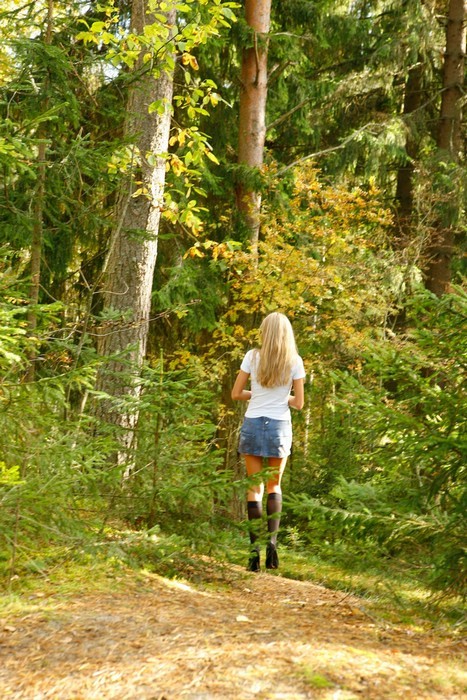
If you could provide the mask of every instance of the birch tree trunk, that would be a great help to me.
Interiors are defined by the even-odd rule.
[[[437,142],[438,149],[447,162],[458,163],[463,152],[462,135],[462,106],[466,41],[466,0],[449,0],[448,15],[446,27],[446,50],[444,58],[443,84]],[[439,218],[428,253],[430,259],[426,272],[426,287],[440,297],[448,291],[451,279],[451,262],[455,239],[455,224],[449,222],[443,216],[444,222]],[[447,208],[456,208],[457,192],[447,192]]]
[[[267,70],[268,38],[270,23],[271,0],[245,0],[245,16],[247,23],[253,31],[253,46],[245,49],[242,56],[239,125],[238,163],[253,168],[260,168],[262,164],[266,131]],[[240,183],[237,189],[237,206],[249,231],[250,239],[253,249],[257,246],[260,224],[261,194],[249,183]]]
[[[110,320],[99,329],[98,349],[101,354],[110,358],[98,379],[97,388],[114,397],[138,398],[140,371],[146,350],[151,302],[152,285],[157,253],[159,227],[165,180],[165,161],[163,154],[168,151],[173,85],[173,72],[164,66],[158,77],[144,67],[141,55],[134,69],[134,78],[129,88],[125,129],[127,135],[135,138],[133,171],[122,185],[117,205],[116,227],[113,233],[102,279],[101,293],[103,297],[104,314]],[[117,458],[120,463],[126,462],[128,449],[132,446],[139,411],[126,408],[117,410],[113,401],[100,401],[98,409],[99,418],[122,427],[122,451]],[[143,34],[145,25],[153,24],[155,20],[148,12],[147,0],[132,0],[131,30],[136,34]],[[166,3],[164,11],[158,10],[158,14],[164,14],[172,36],[175,23],[174,3]],[[149,113],[149,104],[159,100],[164,109]]]

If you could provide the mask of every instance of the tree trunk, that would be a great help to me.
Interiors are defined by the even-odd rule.
[[[158,233],[165,179],[165,159],[160,155],[168,151],[173,83],[173,71],[163,67],[158,77],[145,70],[142,53],[134,71],[134,79],[129,88],[125,133],[131,137],[136,137],[134,153],[135,166],[129,178],[123,183],[117,205],[117,225],[112,237],[102,280],[104,314],[109,316],[109,322],[100,327],[98,346],[99,353],[110,358],[98,379],[98,389],[114,397],[138,398],[140,392],[139,381],[142,362],[145,356],[150,314],[152,285],[157,253]],[[132,445],[138,417],[137,407],[133,411],[126,407],[117,410],[111,401],[102,401],[98,409],[99,418],[122,427],[122,451],[117,458],[121,464],[127,460],[127,451]],[[145,26],[155,21],[151,14],[147,14],[147,1],[133,0],[131,26],[134,34],[142,34]],[[175,10],[172,3],[164,12],[172,36],[175,20]],[[160,100],[164,110],[149,113],[149,104]]]
[[[262,166],[266,129],[267,70],[268,36],[270,21],[271,0],[246,0],[245,5],[246,22],[253,31],[253,47],[244,49],[242,57],[239,126],[238,164],[258,169]],[[251,243],[254,249],[258,240],[260,221],[261,195],[253,185],[241,182],[237,189],[237,207],[242,216],[249,233]]]
[[[466,0],[450,0],[446,30],[446,50],[444,60],[442,97],[437,140],[437,145],[442,159],[447,162],[458,163],[463,149],[461,131],[466,34]],[[445,220],[447,217],[439,217],[428,252],[430,260],[426,272],[426,287],[440,297],[448,291],[451,279],[451,264],[455,235],[455,224]],[[449,200],[457,199],[457,192],[446,193]],[[452,207],[457,208],[455,202]]]
[[[37,182],[34,194],[33,209],[33,223],[30,264],[30,279],[29,300],[30,308],[27,315],[28,331],[32,336],[35,332],[37,325],[36,307],[39,301],[42,251],[43,245],[43,227],[46,172],[46,126],[41,122],[37,134],[39,140],[37,157],[38,171]],[[52,44],[53,16],[54,9],[53,0],[48,0],[44,43],[48,45]],[[30,363],[26,375],[26,381],[34,381],[36,353],[32,353],[29,357]],[[42,111],[47,113],[48,105],[48,99],[47,95],[49,82],[48,76],[45,76],[42,89],[44,96]]]
[[[416,133],[421,131],[415,127],[418,120],[418,112],[422,103],[422,86],[423,66],[420,62],[409,70],[407,78],[403,112],[407,130],[406,145],[407,162],[398,169],[397,176],[396,196],[398,227],[396,243],[397,247],[403,248],[410,242],[413,219],[414,189],[413,179],[414,175],[415,163],[419,155],[419,138]]]
[[[244,49],[242,56],[239,122],[238,163],[248,167],[251,171],[240,173],[241,180],[236,190],[237,207],[247,231],[252,250],[256,257],[260,225],[261,195],[254,183],[255,172],[262,167],[266,128],[267,71],[268,37],[270,22],[271,0],[245,0],[245,19],[253,34],[253,46]],[[237,452],[238,434],[242,409],[232,401],[230,394],[234,379],[239,368],[238,364],[230,364],[222,380],[222,414],[217,436],[218,442],[224,451],[223,467],[236,482],[243,474],[243,464]],[[239,499],[236,492],[230,505],[223,512],[229,511],[234,518],[241,519],[244,515],[244,499]],[[251,328],[252,317],[244,312],[236,321],[247,329]]]

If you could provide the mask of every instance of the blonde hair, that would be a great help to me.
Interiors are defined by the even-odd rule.
[[[255,357],[257,369],[257,379],[260,385],[269,388],[285,385],[291,381],[291,374],[298,355],[293,330],[290,322],[284,314],[278,312],[274,312],[265,317],[260,327],[261,341],[261,348],[255,351]]]

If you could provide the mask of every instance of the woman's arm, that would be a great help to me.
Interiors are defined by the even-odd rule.
[[[232,399],[236,400],[245,401],[249,401],[251,398],[251,391],[245,389],[248,380],[250,375],[246,371],[240,370],[238,374],[234,385],[231,394]]]
[[[303,408],[304,402],[304,378],[293,380],[293,395],[289,395],[288,403],[290,407],[300,410]]]

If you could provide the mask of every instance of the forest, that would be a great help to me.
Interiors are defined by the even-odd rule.
[[[176,577],[196,576],[204,557],[245,566],[248,549],[245,498],[248,483],[236,445],[244,407],[229,396],[244,353],[257,344],[260,320],[276,309],[290,318],[307,374],[304,409],[293,414],[294,446],[283,481],[284,503],[279,540],[283,577],[316,580],[329,587],[370,596],[384,589],[395,606],[403,587],[427,609],[445,602],[458,622],[465,588],[467,294],[465,288],[465,0],[244,0],[4,0],[0,22],[0,582],[10,594],[72,562],[106,561]]]

